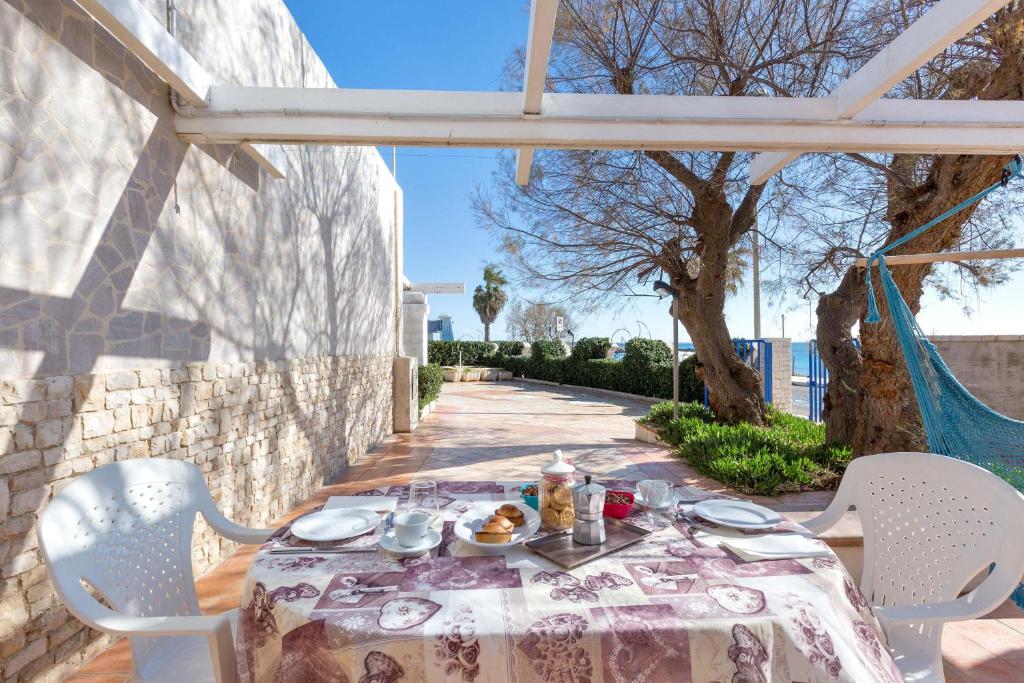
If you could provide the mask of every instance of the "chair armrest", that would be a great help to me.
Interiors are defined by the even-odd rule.
[[[230,630],[230,619],[224,615],[205,616],[143,617],[129,616],[106,610],[109,613],[92,619],[94,627],[107,633],[120,636],[158,637],[165,636],[210,636],[225,626]]]
[[[952,621],[961,621],[975,619],[988,614],[1009,597],[1019,582],[1018,569],[998,566],[972,591],[953,600],[938,603],[874,608],[876,615],[883,624],[901,625],[906,624],[937,624]]]
[[[203,515],[209,524],[221,535],[233,541],[244,544],[261,544],[269,539],[276,529],[257,529],[241,526],[231,521],[217,511],[214,515],[204,510]]]
[[[842,518],[845,513],[849,510],[853,503],[849,498],[843,487],[840,487],[832,501],[822,513],[800,524],[817,536],[836,525]]]

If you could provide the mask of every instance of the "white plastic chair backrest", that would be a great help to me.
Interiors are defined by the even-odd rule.
[[[957,459],[929,453],[892,453],[856,458],[847,469],[836,497],[856,506],[863,527],[864,541],[864,566],[860,589],[874,606],[901,606],[942,602],[955,599],[972,579],[991,565],[1015,567],[1007,578],[1012,582],[1019,577],[1024,559],[1024,497],[1007,483],[985,469]]]
[[[173,460],[150,458],[108,464],[81,476],[57,494],[40,516],[37,528],[40,546],[56,589],[68,610],[89,624],[82,601],[93,599],[80,588],[83,580],[99,592],[114,610],[127,616],[183,616],[200,614],[195,588],[191,557],[192,534],[196,513],[214,505],[200,470],[193,464]],[[131,638],[136,667],[141,668],[156,638]]]

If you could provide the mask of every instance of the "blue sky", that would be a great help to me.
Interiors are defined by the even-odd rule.
[[[381,2],[328,2],[324,0],[285,0],[296,19],[340,87],[362,88],[499,90],[504,64],[514,49],[525,43],[528,24],[527,3],[516,0],[427,2],[408,0]],[[405,272],[412,281],[465,281],[467,295],[430,296],[431,316],[447,312],[453,318],[456,336],[482,339],[482,326],[471,305],[471,289],[479,282],[484,263],[501,260],[491,235],[476,226],[468,197],[478,185],[487,185],[495,166],[496,149],[398,148],[397,177],[405,196]],[[978,311],[968,320],[961,311],[962,302],[940,302],[927,294],[919,320],[925,331],[940,334],[1024,334],[1024,322],[1019,312],[1019,293],[1024,287],[1024,274],[969,304]],[[671,321],[665,305],[651,298],[616,303],[612,310],[577,321],[576,336],[609,335],[621,327],[648,335],[636,321],[641,320],[656,338],[671,340]],[[810,328],[807,302],[794,299],[780,308],[762,304],[762,335],[780,336],[784,313],[786,336],[807,340]],[[753,335],[753,303],[748,286],[727,304],[726,316],[733,336]],[[504,337],[504,321],[500,316],[491,333],[494,338]],[[390,166],[391,149],[381,150]]]

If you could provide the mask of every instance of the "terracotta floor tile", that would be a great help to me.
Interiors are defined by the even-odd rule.
[[[1024,634],[1010,627],[996,619],[978,619],[969,621],[950,623],[949,628],[975,643],[994,655],[1000,657],[1007,657],[1024,658]]]
[[[97,674],[81,673],[77,673],[63,679],[63,683],[127,683],[130,679],[130,673],[117,673],[107,674],[101,673]]]

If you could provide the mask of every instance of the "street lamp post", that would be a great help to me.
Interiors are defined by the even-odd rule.
[[[655,282],[653,288],[656,294],[661,298],[672,296],[673,338],[672,358],[673,362],[673,421],[679,418],[679,361],[678,354],[679,290],[661,280]]]

